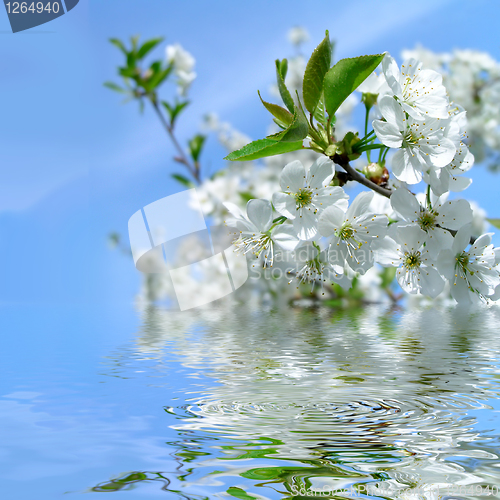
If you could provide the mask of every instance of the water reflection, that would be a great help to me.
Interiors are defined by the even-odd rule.
[[[143,312],[143,325],[133,350],[115,354],[114,373],[130,376],[130,353],[153,362],[151,373],[158,379],[158,369],[173,390],[184,394],[184,404],[166,407],[166,424],[178,431],[179,439],[168,443],[180,466],[177,476],[179,494],[213,498],[221,493],[238,498],[299,498],[320,492],[340,498],[355,495],[391,498],[435,498],[448,492],[455,498],[478,498],[477,490],[456,490],[457,485],[491,488],[500,483],[498,460],[498,428],[489,433],[479,430],[478,421],[492,416],[491,402],[499,397],[499,309],[486,309],[473,314],[455,309],[429,309],[404,312],[374,308],[339,312],[323,309],[310,310],[262,311],[250,308],[212,309],[174,314],[151,306]],[[187,370],[186,377],[176,380],[168,362],[180,361]]]

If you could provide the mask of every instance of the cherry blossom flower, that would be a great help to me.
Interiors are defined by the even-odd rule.
[[[466,200],[460,200],[448,201],[444,198],[431,197],[432,206],[423,206],[414,195],[404,188],[397,188],[390,198],[392,207],[397,214],[403,219],[399,224],[413,224],[423,230],[426,234],[425,242],[426,248],[431,254],[437,256],[440,250],[451,248],[453,241],[453,235],[446,229],[457,230],[464,225],[470,223],[473,217],[472,210],[469,204]]]
[[[346,212],[334,205],[324,210],[319,219],[318,228],[321,235],[330,238],[329,255],[329,261],[338,274],[343,274],[345,266],[348,265],[353,270],[362,274],[373,265],[373,258],[370,246],[372,241],[380,237],[385,237],[388,221],[386,216],[366,212],[373,198],[374,192],[363,192],[358,195]]]
[[[455,142],[456,152],[452,161],[441,169],[430,169],[424,173],[423,177],[425,182],[430,185],[432,190],[435,195],[440,196],[449,191],[458,192],[462,191],[468,187],[473,181],[469,178],[461,176],[474,165],[474,156],[469,150],[466,144],[463,142],[467,135],[466,130],[467,124],[466,113],[460,107],[455,106],[454,110],[450,112],[451,116],[445,134]]]
[[[495,290],[500,284],[500,273],[495,267],[497,262],[495,251],[491,242],[492,233],[482,234],[467,251],[465,250],[469,244],[471,236],[471,225],[465,225],[456,233],[451,250],[445,250],[440,253],[437,264],[440,271],[450,282],[452,297],[460,304],[474,304],[486,301],[489,296],[495,296]]]
[[[448,121],[437,118],[429,118],[423,121],[414,120],[410,115],[408,119],[400,105],[390,96],[385,96],[379,99],[379,108],[386,121],[378,120],[373,121],[373,127],[379,140],[385,145],[392,148],[399,148],[392,160],[392,169],[396,178],[409,184],[415,184],[422,180],[423,170],[429,168],[442,168],[449,164],[455,156],[456,147],[453,141],[445,135],[445,127]]]
[[[288,39],[292,45],[298,46],[305,42],[309,41],[310,37],[308,31],[304,28],[300,26],[295,26],[288,31]]]
[[[320,213],[329,206],[336,204],[342,210],[346,210],[348,196],[340,186],[332,187],[328,185],[333,176],[333,162],[325,157],[321,157],[313,163],[307,174],[303,165],[297,160],[285,165],[280,177],[280,185],[283,192],[274,193],[272,198],[274,207],[280,214],[291,220],[300,240],[313,240],[317,234],[317,222]]]
[[[394,98],[401,106],[403,110],[415,119],[420,120],[430,117],[439,118],[448,118],[448,99],[446,90],[442,83],[442,76],[434,70],[426,69],[422,70],[422,63],[413,58],[405,61],[400,70],[394,59],[387,53],[382,62],[382,68],[389,88],[388,95]]]
[[[295,230],[291,225],[273,223],[272,209],[271,204],[268,200],[262,200],[250,200],[247,204],[247,215],[243,214],[239,207],[229,202],[224,203],[229,212],[234,216],[234,220],[228,220],[226,225],[233,226],[239,229],[238,237],[233,243],[239,253],[245,253],[252,252],[256,257],[263,256],[264,263],[264,267],[273,266],[274,254],[274,243],[286,251],[293,251],[299,243]]]
[[[185,95],[189,87],[196,77],[196,73],[194,71],[195,61],[194,57],[179,44],[178,43],[173,45],[168,45],[166,48],[166,55],[167,61],[173,65],[175,73],[177,77],[177,81],[181,95]]]
[[[444,281],[436,268],[436,263],[430,254],[428,250],[424,249],[423,244],[427,236],[425,232],[416,225],[396,227],[391,233],[394,239],[388,236],[377,241],[373,246],[376,261],[383,266],[390,267],[397,267],[396,276],[398,282],[402,289],[411,294],[420,293],[434,298],[441,293],[444,287]]]
[[[296,263],[296,268],[295,275],[299,283],[311,282],[311,293],[318,284],[323,291],[325,283],[338,284],[347,291],[351,286],[353,277],[357,275],[348,268],[340,269],[329,262],[329,253],[327,249],[321,250],[318,242],[302,241],[292,255]]]

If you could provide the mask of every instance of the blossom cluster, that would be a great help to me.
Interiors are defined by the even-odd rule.
[[[279,189],[272,194],[271,200],[255,199],[248,201],[245,214],[231,201],[224,204],[234,218],[227,220],[227,224],[236,228],[234,244],[237,252],[250,253],[261,259],[264,266],[272,266],[278,253],[291,263],[295,270],[290,272],[300,280],[323,286],[328,283],[337,283],[348,289],[356,276],[363,275],[376,264],[396,268],[397,280],[402,289],[410,294],[420,294],[435,298],[442,292],[447,281],[452,296],[458,303],[473,303],[497,299],[500,295],[500,250],[493,247],[490,233],[472,239],[473,210],[465,199],[448,200],[449,191],[461,191],[471,183],[461,175],[472,167],[474,159],[465,142],[466,112],[450,100],[438,72],[427,69],[417,59],[409,59],[399,68],[393,58],[386,54],[382,64],[382,73],[373,75],[359,91],[375,96],[380,116],[372,122],[374,131],[382,146],[392,150],[392,173],[399,182],[397,188],[390,190],[390,207],[383,212],[377,210],[379,196],[372,191],[359,193],[349,206],[349,195],[335,180],[339,168],[328,155],[316,159],[308,169],[298,160],[287,163],[279,176]],[[426,193],[414,195],[410,188],[423,180],[427,185]]]
[[[420,46],[412,50],[406,50],[402,52],[403,59],[416,58],[423,62],[427,68],[437,71],[443,75],[443,81],[450,97],[453,101],[459,103],[467,111],[469,144],[477,161],[485,161],[491,166],[497,168],[499,164],[500,142],[500,62],[495,60],[490,54],[470,49],[461,50],[457,49],[449,53],[436,53]]]
[[[215,225],[224,221],[235,229],[234,251],[258,257],[264,278],[276,277],[270,270],[282,270],[288,280],[265,279],[251,280],[261,294],[287,299],[301,297],[286,282],[311,282],[311,288],[328,291],[358,287],[369,300],[380,300],[380,288],[390,295],[387,276],[395,276],[402,289],[415,297],[451,296],[460,303],[496,300],[500,295],[500,251],[492,246],[483,211],[475,203],[448,197],[466,189],[472,182],[468,175],[477,154],[481,160],[485,151],[478,151],[478,135],[484,136],[489,148],[494,148],[500,110],[486,115],[493,104],[500,66],[487,55],[463,51],[448,55],[437,55],[423,49],[409,52],[401,68],[388,53],[381,60],[380,66],[340,103],[327,123],[318,118],[326,109],[314,115],[319,122],[316,136],[309,134],[301,149],[263,158],[260,162],[245,159],[205,178],[200,177],[198,157],[205,137],[197,136],[189,144],[197,186],[197,201]],[[298,27],[290,30],[289,37],[297,52],[288,62],[283,75],[293,103],[285,103],[289,110],[302,108],[308,63],[299,47],[309,39],[308,32]],[[175,79],[179,94],[185,99],[195,77],[195,58],[178,44],[166,47],[166,61]],[[216,133],[220,142],[228,151],[243,150],[250,139],[212,113],[206,116],[204,129]],[[144,293],[148,301],[170,295],[168,280],[152,275],[145,278]],[[344,170],[346,158],[368,179],[368,187],[380,188],[353,196],[354,178]],[[363,139],[350,122],[353,109],[361,101],[365,105],[367,118]],[[175,105],[163,103],[170,113],[170,128],[188,101],[176,101]],[[278,118],[269,129],[270,137],[278,136],[285,128]],[[283,97],[279,82],[270,93]],[[186,177],[175,174],[183,184],[193,186]],[[379,149],[378,161],[372,161],[369,154]],[[187,165],[190,161],[181,156],[175,160]],[[385,274],[384,268],[393,268],[392,274]],[[373,131],[368,132],[369,115]]]
[[[194,57],[179,44],[177,44],[166,46],[166,60],[173,65],[174,72],[177,78],[177,82],[179,93],[180,95],[185,96],[190,86],[196,77],[196,72],[194,71],[195,61]]]

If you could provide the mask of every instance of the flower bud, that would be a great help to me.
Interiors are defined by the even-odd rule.
[[[378,185],[383,186],[387,185],[389,178],[389,173],[387,168],[377,163],[372,163],[364,167],[363,172],[366,178],[367,178],[373,182]]]
[[[377,102],[377,100],[378,94],[367,93],[363,93],[361,99],[361,100],[370,110]]]
[[[332,144],[328,146],[325,151],[325,155],[330,157],[334,156],[338,149],[338,147],[336,144]]]
[[[319,153],[323,153],[324,152],[324,148],[323,148],[313,141],[311,139],[310,144],[310,146],[312,150]]]

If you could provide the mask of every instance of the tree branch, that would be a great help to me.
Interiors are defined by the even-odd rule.
[[[354,180],[380,194],[388,198],[390,198],[393,192],[391,189],[384,188],[374,183],[358,172],[350,165],[348,159],[344,156],[336,154],[329,158],[335,163],[341,166],[346,171],[345,181]],[[457,231],[442,227],[442,228],[449,232],[454,236],[456,235]],[[475,243],[476,239],[477,238],[471,237],[470,242],[471,245]]]
[[[200,173],[199,166],[193,165],[191,163],[187,157],[182,147],[181,147],[174,134],[173,128],[169,125],[160,109],[156,100],[150,97],[150,101],[158,116],[161,122],[168,134],[172,142],[178,153],[176,160],[180,163],[184,164],[198,184],[201,184]]]
[[[350,165],[349,160],[345,157],[341,155],[336,154],[330,158],[334,162],[342,167],[348,175],[348,180],[354,180],[383,196],[390,198],[393,191],[378,185],[368,179],[363,175],[358,172]]]

